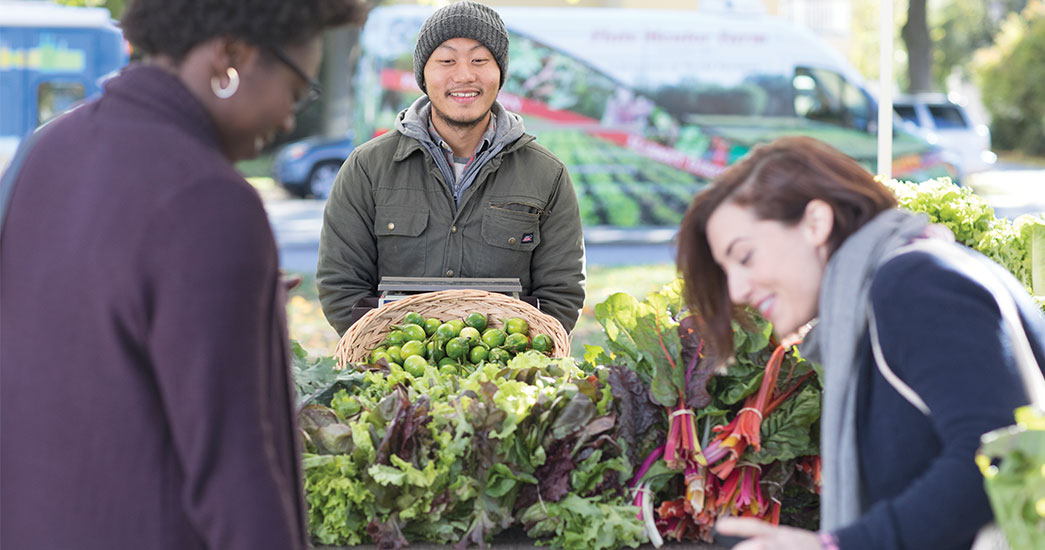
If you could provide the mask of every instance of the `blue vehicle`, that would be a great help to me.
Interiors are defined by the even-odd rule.
[[[103,83],[129,61],[129,47],[106,9],[73,7],[34,2],[12,2],[0,0],[0,106],[0,169],[7,164],[20,141],[37,127],[65,111],[101,93]]]
[[[327,138],[313,137],[287,144],[278,151],[272,163],[272,173],[274,180],[292,194],[303,198],[309,196],[324,200],[329,196],[335,178],[341,166],[355,147],[351,132],[342,138]]]

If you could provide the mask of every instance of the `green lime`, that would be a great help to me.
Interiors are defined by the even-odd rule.
[[[382,346],[379,346],[370,351],[369,360],[371,364],[376,362],[375,354],[382,353],[386,353],[387,351],[386,347]]]
[[[516,317],[508,319],[505,323],[505,331],[509,334],[526,334],[529,330],[529,325],[524,319]]]
[[[427,336],[422,326],[413,324],[408,325],[403,325],[402,330],[406,337],[406,340],[411,341],[421,341],[425,340]]]
[[[470,348],[468,338],[458,337],[452,339],[446,344],[445,349],[446,355],[451,358],[460,359],[466,356]]]
[[[399,346],[390,346],[386,352],[390,360],[401,364],[403,356],[402,353],[402,348]]]
[[[481,337],[479,330],[478,330],[473,327],[467,326],[462,328],[459,334],[460,338],[461,337],[467,338],[473,342],[476,342],[480,341]]]
[[[431,336],[435,333],[437,329],[442,323],[439,319],[433,318],[427,318],[424,322],[424,328],[426,335]]]
[[[433,361],[437,362],[445,357],[444,350],[437,345],[434,341],[430,341],[426,344],[427,352],[427,357]]]
[[[437,329],[435,333],[435,338],[444,342],[448,341],[456,336],[455,328],[449,323],[442,323]]]
[[[511,354],[506,350],[499,348],[492,348],[488,353],[487,361],[494,362],[502,364],[506,364],[511,358]]]
[[[466,326],[471,327],[480,332],[484,331],[487,327],[488,322],[486,315],[476,312],[472,312],[467,315],[464,320]]]
[[[408,325],[406,324],[413,325],[424,326],[425,321],[424,317],[420,314],[416,312],[408,312],[403,319],[403,325]]]
[[[406,335],[403,331],[399,330],[392,330],[385,339],[385,343],[389,345],[401,345],[407,340]]]
[[[491,347],[498,347],[504,344],[506,337],[504,331],[494,328],[486,330],[482,335],[482,339],[485,344]]]
[[[526,350],[529,346],[530,342],[528,337],[526,334],[518,333],[512,333],[507,336],[504,345],[504,347],[511,351],[518,353]]]
[[[533,349],[547,354],[552,352],[554,348],[554,343],[552,339],[548,334],[540,333],[535,335],[532,342]]]
[[[414,376],[417,377],[423,376],[428,363],[424,358],[418,355],[412,355],[407,357],[403,364],[404,370]]]
[[[473,363],[479,363],[486,360],[488,356],[488,352],[486,348],[480,345],[471,348],[469,352],[469,360]]]
[[[415,340],[411,340],[403,344],[401,351],[401,355],[404,360],[412,356],[419,356],[424,360],[427,349],[424,342]]]

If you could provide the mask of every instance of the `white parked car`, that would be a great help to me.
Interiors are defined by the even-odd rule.
[[[894,100],[894,110],[903,120],[907,129],[924,137],[931,143],[936,144],[949,153],[950,160],[958,167],[962,175],[987,170],[994,166],[998,156],[991,151],[991,140],[988,126],[973,121],[966,110],[959,104],[950,100],[946,95],[937,93],[896,96]]]

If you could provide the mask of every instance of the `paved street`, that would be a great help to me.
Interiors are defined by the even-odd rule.
[[[282,268],[295,271],[314,272],[318,254],[318,242],[324,206],[324,201],[288,198],[280,188],[264,191],[265,204],[280,248]],[[674,261],[673,241],[674,228],[649,228],[623,229],[602,227],[585,229],[587,263],[589,267],[611,265],[639,265],[668,263]],[[975,192],[989,201],[998,215],[1013,219],[1022,214],[1045,212],[1045,169],[1000,162],[996,169],[968,177],[966,182]]]
[[[1026,166],[1003,162],[999,162],[996,168],[988,172],[970,175],[967,183],[977,194],[986,199],[994,208],[997,216],[1013,219],[1023,214],[1034,214],[1045,213],[1045,169]]]
[[[263,192],[265,203],[280,249],[282,267],[287,270],[313,272],[318,258],[318,242],[325,202],[317,200],[288,198],[280,189]],[[591,266],[600,265],[640,265],[672,262],[674,258],[671,243],[675,229],[655,228],[621,229],[613,228],[595,228],[586,230],[587,265]]]

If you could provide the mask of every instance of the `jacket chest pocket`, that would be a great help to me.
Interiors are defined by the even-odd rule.
[[[377,240],[379,274],[393,276],[423,276],[426,262],[427,240],[423,235],[428,223],[429,211],[424,209],[390,206],[377,206],[375,210],[375,222],[374,230]]]
[[[495,206],[489,206],[484,213],[481,230],[483,241],[486,247],[482,255],[486,269],[484,275],[491,276],[515,276],[528,279],[531,252],[541,243],[540,214],[507,209]]]

